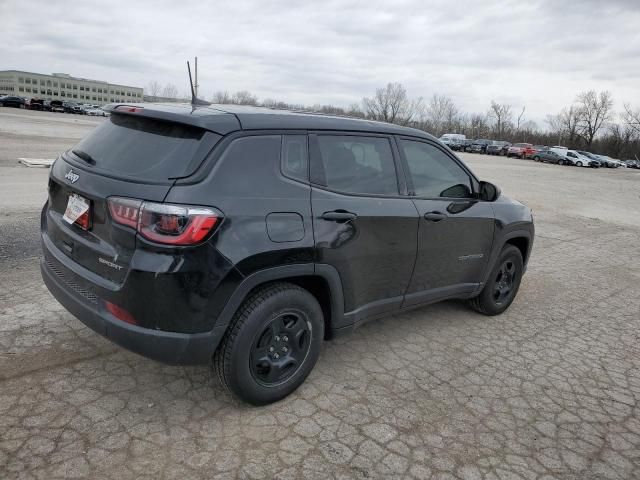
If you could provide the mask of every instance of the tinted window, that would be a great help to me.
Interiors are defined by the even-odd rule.
[[[287,176],[296,179],[304,181],[308,180],[308,166],[307,143],[307,135],[287,135],[283,137],[282,160],[282,172]]]
[[[168,122],[164,122],[135,116],[114,114],[106,121],[96,128],[76,146],[71,150],[85,153],[95,161],[94,168],[109,173],[146,180],[161,181],[176,177],[186,176],[194,172],[221,136],[195,127]]]
[[[391,147],[388,139],[379,137],[337,136],[319,135],[317,138],[321,165],[324,175],[324,184],[329,188],[350,193],[393,195],[398,195],[397,179]]]
[[[414,141],[403,140],[401,144],[407,161],[409,172],[412,178],[414,191],[416,196],[433,198],[440,197],[467,198],[471,196],[471,180],[468,174],[452,159],[441,150],[430,144]]]

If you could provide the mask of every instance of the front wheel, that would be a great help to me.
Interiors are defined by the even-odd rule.
[[[583,165],[584,164],[580,161],[579,160],[576,164],[578,167],[582,167]]]
[[[249,296],[238,310],[213,358],[213,366],[223,385],[242,400],[255,405],[264,405],[282,399],[297,389],[312,370],[318,358],[324,335],[324,320],[322,310],[315,297],[309,292],[294,284],[278,282],[260,288]]]
[[[518,291],[524,270],[523,258],[519,249],[512,245],[506,245],[503,249],[490,275],[488,280],[480,294],[476,297],[470,300],[470,306],[475,310],[483,314],[491,316],[503,313],[510,305],[513,301]]]

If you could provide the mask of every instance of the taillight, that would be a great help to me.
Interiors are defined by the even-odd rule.
[[[137,229],[138,225],[139,210],[142,204],[142,200],[116,197],[112,197],[108,199],[108,205],[112,218],[118,223]]]
[[[136,229],[141,236],[154,242],[171,245],[193,245],[201,242],[212,232],[222,219],[222,213],[212,208],[188,206],[171,204],[162,204],[120,197],[112,197],[107,200],[113,221]]]

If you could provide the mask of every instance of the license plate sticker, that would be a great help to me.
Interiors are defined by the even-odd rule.
[[[76,194],[71,194],[69,197],[66,209],[63,218],[67,223],[72,224],[79,218],[84,214],[88,212],[90,205],[88,200]]]

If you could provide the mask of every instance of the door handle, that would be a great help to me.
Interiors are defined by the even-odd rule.
[[[332,211],[326,212],[321,215],[321,218],[328,221],[344,222],[352,220],[358,216],[354,213],[343,210]]]
[[[429,212],[424,215],[425,220],[433,221],[434,222],[438,222],[447,218],[447,215],[440,212],[435,211],[433,212]]]

